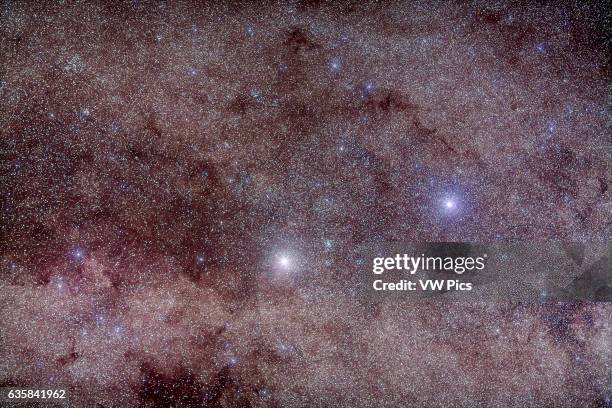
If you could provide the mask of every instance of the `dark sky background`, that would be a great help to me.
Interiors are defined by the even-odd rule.
[[[610,14],[608,1],[532,5],[528,2],[364,2],[208,3],[3,1],[0,14],[0,386],[68,387],[72,407],[260,406],[598,407],[612,405],[610,324],[612,308],[609,303],[462,304],[461,308],[427,301],[403,307],[392,301],[369,305],[355,298],[360,246],[367,242],[555,240],[585,242],[610,239]]]

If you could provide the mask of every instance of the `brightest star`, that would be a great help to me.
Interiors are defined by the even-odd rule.
[[[280,266],[287,268],[290,264],[290,259],[286,256],[280,256],[279,258],[279,262]]]

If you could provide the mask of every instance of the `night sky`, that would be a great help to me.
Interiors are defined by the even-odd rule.
[[[368,304],[356,295],[362,244],[389,241],[479,242],[556,240],[572,242],[608,241],[612,235],[610,190],[610,14],[608,2],[540,4],[497,2],[312,2],[252,3],[3,1],[0,17],[0,386],[39,386],[69,389],[68,407],[375,407],[530,407],[612,407],[610,303],[480,303],[451,306],[442,302]]]

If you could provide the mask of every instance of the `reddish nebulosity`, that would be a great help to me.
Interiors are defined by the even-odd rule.
[[[0,12],[0,310],[0,386],[67,386],[72,406],[560,406],[609,406],[610,305],[605,303],[452,305],[423,302],[406,307],[391,301],[373,305],[354,295],[360,246],[375,240],[470,241],[552,239],[581,242],[610,239],[609,148],[609,14],[605,3],[538,5],[478,2],[467,4],[301,2],[261,6],[232,3],[67,3],[6,2]],[[452,198],[456,211],[444,213],[443,202]]]

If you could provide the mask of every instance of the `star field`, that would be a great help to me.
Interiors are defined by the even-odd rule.
[[[72,407],[263,406],[591,407],[611,406],[610,355],[610,303],[454,304],[439,302],[367,304],[355,294],[361,245],[386,241],[608,241],[611,235],[610,168],[610,12],[605,2],[542,4],[499,2],[283,2],[262,4],[219,2],[3,2],[0,17],[0,386],[67,387]]]

